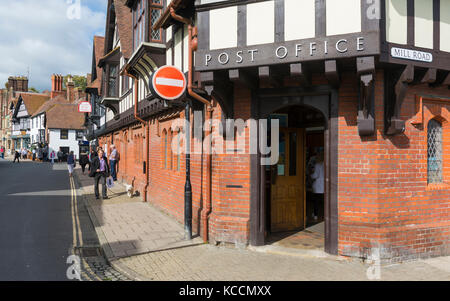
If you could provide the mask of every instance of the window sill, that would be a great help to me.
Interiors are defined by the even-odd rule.
[[[427,191],[432,191],[445,190],[450,189],[450,185],[446,183],[441,183],[439,184],[428,184],[426,190]]]

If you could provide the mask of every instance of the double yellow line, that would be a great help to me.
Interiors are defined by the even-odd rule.
[[[69,177],[70,184],[71,188],[71,211],[73,230],[73,245],[74,249],[77,247],[83,247],[84,244],[82,234],[78,211],[78,203],[76,187],[74,181],[73,177]],[[82,273],[87,279],[94,277],[99,281],[103,281],[96,273],[92,271],[89,265],[85,260],[81,258],[81,263],[85,270],[93,277],[89,277],[83,270]]]

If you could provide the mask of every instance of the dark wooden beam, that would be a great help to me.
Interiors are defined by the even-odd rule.
[[[331,86],[335,87],[333,88],[338,88],[340,84],[340,80],[338,68],[336,60],[329,60],[325,61],[325,75],[327,79]]]
[[[437,69],[433,68],[429,68],[423,78],[421,82],[431,84],[436,82],[437,76]]]
[[[268,80],[270,77],[270,68],[267,66],[263,66],[258,68],[258,74],[260,79],[264,80]]]
[[[306,64],[299,63],[297,64],[291,64],[290,67],[290,75],[296,80],[298,80],[303,87],[310,87],[312,83],[311,76],[311,74],[305,65]]]
[[[357,74],[360,75],[364,74],[373,73],[375,72],[375,59],[372,55],[371,57],[361,57],[357,58]]]

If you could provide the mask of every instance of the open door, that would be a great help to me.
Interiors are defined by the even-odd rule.
[[[280,152],[278,164],[272,167],[271,200],[271,232],[278,232],[296,230],[305,228],[305,210],[306,206],[305,201],[305,153],[304,149],[305,143],[305,133],[304,129],[290,128],[281,128],[280,131],[279,152]]]

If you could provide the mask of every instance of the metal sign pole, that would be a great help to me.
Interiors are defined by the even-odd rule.
[[[186,140],[186,174],[185,195],[185,240],[192,240],[192,188],[190,178],[190,106],[189,101],[186,103],[185,116],[186,124],[185,128]]]

